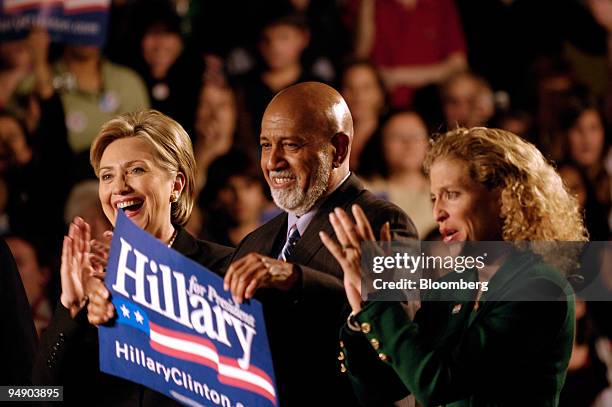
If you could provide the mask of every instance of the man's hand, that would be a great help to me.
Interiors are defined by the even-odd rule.
[[[262,288],[276,288],[284,291],[288,291],[296,285],[300,278],[300,272],[299,268],[292,264],[255,253],[251,253],[232,263],[228,269],[224,279],[224,289],[230,291],[235,302],[240,303],[245,299],[249,299],[253,297],[257,289]]]

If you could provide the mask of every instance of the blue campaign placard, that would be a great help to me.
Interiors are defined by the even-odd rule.
[[[28,34],[32,26],[39,26],[46,29],[54,42],[85,45],[103,46],[105,42],[108,21],[108,17],[111,0],[0,0],[0,37],[4,40],[13,40],[23,38]]]
[[[272,364],[261,304],[254,300],[240,305],[233,301],[229,292],[223,291],[223,283],[220,277],[165,245],[135,225],[120,211],[117,217],[105,279],[105,283],[110,291],[117,316],[112,326],[101,326],[99,330],[100,367],[102,371],[139,383],[165,394],[186,405],[197,406],[274,406],[278,404]]]

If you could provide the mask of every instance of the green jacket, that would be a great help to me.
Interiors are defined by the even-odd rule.
[[[564,277],[534,254],[514,252],[493,277],[476,310],[473,291],[429,292],[412,322],[399,302],[369,302],[356,317],[362,332],[355,332],[344,325],[340,335],[341,352],[338,358],[341,362],[341,371],[347,371],[360,402],[365,405],[382,406],[412,393],[423,406],[557,406],[574,342],[575,308],[573,295]],[[476,281],[476,271],[452,273],[443,278],[448,281],[463,279]]]

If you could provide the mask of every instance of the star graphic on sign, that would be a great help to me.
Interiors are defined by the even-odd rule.
[[[126,304],[122,304],[122,306],[120,308],[122,312],[123,316],[129,319],[130,317],[130,313],[129,309],[124,305]]]
[[[138,323],[141,324],[143,324],[143,321],[144,319],[142,315],[139,311],[136,311],[134,314]]]

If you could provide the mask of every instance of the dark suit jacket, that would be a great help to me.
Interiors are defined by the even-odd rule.
[[[557,406],[569,362],[574,334],[574,299],[568,284],[560,273],[529,252],[514,252],[492,278],[478,310],[474,311],[474,292],[459,290],[444,294],[438,291],[426,295],[413,322],[407,318],[400,304],[393,302],[371,302],[356,317],[363,332],[355,332],[344,326],[340,338],[344,346],[345,364],[354,387],[363,405],[380,407],[401,398],[410,391],[423,406]],[[461,274],[451,273],[444,277],[444,281],[477,280],[476,271]]]
[[[348,381],[340,374],[336,360],[338,354],[337,333],[348,313],[347,302],[342,280],[343,273],[339,265],[320,240],[318,231],[324,231],[333,237],[334,233],[327,215],[336,207],[341,207],[349,213],[352,204],[360,204],[376,232],[389,220],[394,239],[416,239],[416,229],[405,213],[393,204],[378,198],[364,188],[355,175],[351,175],[342,185],[323,201],[314,217],[292,252],[292,256],[288,261],[299,266],[302,272],[302,283],[294,290],[288,293],[270,289],[259,290],[256,296],[263,304],[267,330],[270,343],[281,406],[350,406],[356,403]],[[277,258],[286,239],[288,215],[283,213],[265,224],[244,238],[236,249],[232,262],[252,252],[256,252]]]
[[[82,405],[117,406],[153,406],[178,405],[179,403],[143,386],[99,371],[99,361],[97,328],[87,322],[86,307],[73,320],[66,308],[59,302],[53,320],[43,336],[32,374],[34,383],[40,385],[64,385],[64,399],[67,404]],[[182,228],[179,229],[173,248],[184,255],[211,270],[221,270],[231,254],[233,249],[210,242],[197,240]]]
[[[30,384],[30,374],[36,352],[36,334],[32,318],[31,311],[19,273],[11,252],[4,240],[0,238],[0,359],[2,363],[0,370],[0,385],[23,385]]]

